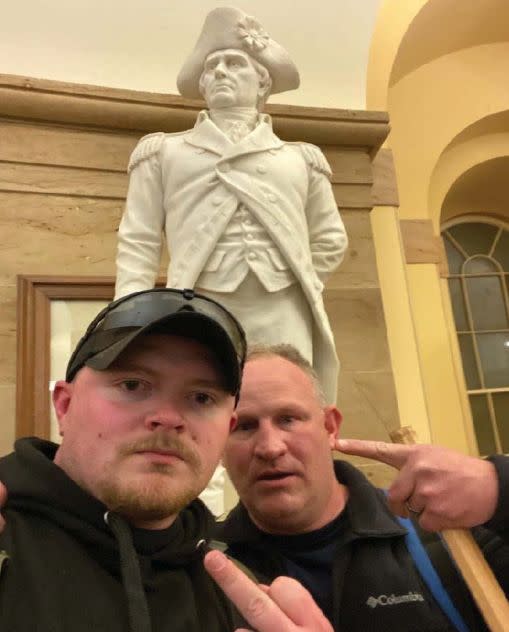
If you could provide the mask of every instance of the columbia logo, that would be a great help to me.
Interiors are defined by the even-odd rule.
[[[410,592],[406,594],[397,596],[393,594],[388,596],[383,594],[377,597],[371,596],[366,600],[366,605],[373,609],[379,606],[389,606],[412,602],[423,602],[424,600],[422,594],[415,592]]]

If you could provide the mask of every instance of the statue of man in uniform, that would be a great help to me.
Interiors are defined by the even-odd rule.
[[[179,133],[155,133],[142,138],[131,156],[129,167],[130,179],[126,206],[119,230],[116,297],[153,287],[158,270],[164,233],[171,258],[167,276],[167,287],[192,288],[217,300],[235,314],[245,328],[249,343],[293,343],[313,365],[322,384],[329,404],[336,400],[338,365],[332,333],[321,296],[325,279],[341,263],[348,241],[330,186],[330,168],[321,151],[312,144],[283,141],[273,133],[270,116],[260,113],[268,95],[298,88],[300,74],[286,51],[268,35],[256,20],[235,8],[221,7],[209,12],[196,45],[179,73],[177,84],[183,97],[204,98],[208,108],[200,113],[193,129]]]

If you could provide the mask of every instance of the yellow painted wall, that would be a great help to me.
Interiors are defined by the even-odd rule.
[[[431,438],[415,330],[412,316],[411,299],[408,290],[406,275],[407,271],[405,266],[400,234],[397,209],[392,207],[375,207],[370,214],[376,250],[378,274],[383,297],[388,339],[401,424],[412,426],[421,442],[430,442]]]
[[[403,38],[409,26],[423,6],[427,4],[427,0],[406,0],[400,1],[384,0],[380,8],[371,43],[368,64],[366,82],[366,109],[383,110],[388,110],[388,88],[393,67]]]
[[[508,111],[509,91],[507,72],[509,65],[509,4],[503,0],[385,0],[380,10],[372,41],[367,76],[367,108],[389,110],[392,132],[386,144],[393,151],[401,206],[395,211],[385,209],[374,212],[373,224],[388,333],[400,410],[408,410],[413,399],[418,413],[413,425],[418,427],[418,438],[472,452],[476,449],[446,281],[438,276],[438,265],[427,263],[409,264],[394,251],[403,247],[395,242],[394,218],[431,220],[435,235],[439,234],[444,200],[456,181],[472,168],[494,158],[509,155]],[[408,412],[401,419],[406,423]]]
[[[509,144],[509,121],[508,119],[506,130],[484,131],[481,126],[478,135],[454,141],[443,151],[431,175],[429,186],[428,205],[429,211],[435,230],[439,230],[440,220],[449,219],[443,216],[443,205],[447,194],[461,175],[476,166],[491,160],[507,156]],[[509,214],[509,207],[506,212]]]
[[[468,437],[465,431],[463,410],[450,346],[448,312],[443,308],[441,288],[436,266],[427,264],[415,264],[407,266],[407,272],[409,283],[409,290],[421,366],[424,389],[429,413],[431,441],[436,444],[453,446],[465,452],[469,451]]]
[[[389,141],[394,157],[398,181],[401,218],[433,218],[437,227],[439,218],[431,217],[428,201],[431,177],[442,153],[453,139],[463,130],[485,116],[506,110],[509,103],[509,83],[506,78],[509,59],[509,42],[489,45],[459,51],[438,59],[414,71],[389,88],[388,107],[392,122],[392,130]],[[439,213],[441,209],[433,209]]]

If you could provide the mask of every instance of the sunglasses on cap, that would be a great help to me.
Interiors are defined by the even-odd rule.
[[[122,352],[140,335],[151,333],[171,334],[196,340],[211,350],[218,361],[228,393],[238,396],[246,353],[246,341],[245,334],[238,320],[219,303],[189,289],[156,288],[130,294],[110,303],[95,317],[78,343],[69,361],[66,372],[66,381],[71,382],[79,370],[85,365],[97,370],[106,370]]]

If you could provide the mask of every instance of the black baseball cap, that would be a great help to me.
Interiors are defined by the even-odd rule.
[[[66,372],[66,381],[71,382],[79,370],[85,366],[104,371],[138,336],[149,333],[164,333],[194,339],[210,349],[218,361],[227,391],[238,398],[246,352],[246,338],[241,325],[233,315],[217,302],[189,289],[158,288],[130,294],[112,302],[96,316],[77,345],[69,361]]]

